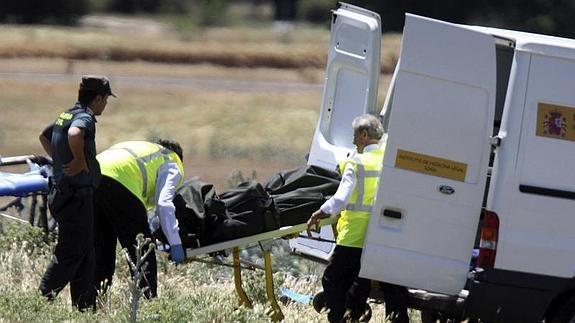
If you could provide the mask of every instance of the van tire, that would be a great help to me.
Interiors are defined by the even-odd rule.
[[[570,296],[563,302],[561,304],[551,318],[550,323],[556,323],[575,322],[575,294]]]

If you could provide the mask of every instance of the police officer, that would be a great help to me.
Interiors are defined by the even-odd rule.
[[[177,142],[159,139],[158,143],[142,141],[129,141],[119,143],[100,153],[97,157],[101,165],[103,178],[96,194],[96,235],[95,239],[96,255],[96,288],[105,292],[111,284],[115,268],[116,240],[119,240],[122,247],[127,249],[132,262],[136,265],[136,236],[141,233],[148,238],[152,238],[147,212],[155,207],[154,217],[159,221],[150,221],[159,224],[170,245],[171,259],[177,263],[183,262],[185,256],[178,230],[178,223],[175,217],[175,207],[172,201],[177,188],[182,182],[184,175],[182,148]],[[154,249],[145,259],[145,279],[140,282],[140,287],[144,288],[144,295],[148,298],[157,296],[157,267]]]
[[[353,142],[357,149],[357,153],[339,164],[339,169],[342,173],[342,179],[336,193],[315,212],[311,216],[307,223],[308,236],[311,229],[318,226],[321,219],[333,215],[341,214],[337,223],[337,233],[336,246],[322,278],[322,283],[327,306],[329,310],[328,317],[329,322],[339,322],[343,320],[346,313],[345,319],[358,320],[364,312],[371,285],[369,280],[358,277],[360,266],[360,260],[367,227],[376,192],[383,161],[384,151],[379,142],[383,134],[383,128],[378,118],[368,114],[356,117],[352,123],[354,133]]]
[[[94,260],[93,225],[93,192],[100,178],[100,168],[96,159],[95,130],[96,116],[101,115],[106,107],[108,96],[115,96],[111,90],[109,80],[103,76],[88,75],[82,77],[78,94],[78,101],[74,107],[60,114],[54,123],[45,128],[38,138],[44,149],[53,159],[53,175],[49,195],[49,205],[51,213],[58,223],[58,239],[51,262],[41,280],[39,291],[51,301],[69,282],[72,304],[81,310],[95,306],[95,292],[93,288]]]

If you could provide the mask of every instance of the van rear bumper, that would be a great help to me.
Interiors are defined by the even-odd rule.
[[[458,295],[448,295],[428,292],[423,290],[419,290],[409,289],[409,295],[408,297],[409,307],[423,311],[427,310],[431,312],[441,312],[444,317],[451,318],[464,319],[464,308],[467,295],[467,291],[463,291]]]
[[[447,295],[438,293],[434,293],[418,289],[408,289],[408,307],[414,309],[425,311],[426,310],[432,313],[441,313],[442,317],[453,318],[464,319],[464,311],[465,301],[468,293],[465,289],[458,295]],[[383,292],[380,288],[372,288],[369,297],[378,301],[385,302],[385,296]],[[378,282],[376,282],[376,287]]]
[[[476,271],[469,282],[469,296],[466,301],[465,308],[466,316],[472,318],[480,318],[487,321],[522,322],[540,322],[546,314],[547,310],[558,296],[575,288],[575,283],[573,279],[548,276],[496,269],[489,269]]]
[[[522,287],[477,280],[473,280],[470,284],[470,291],[468,299],[466,301],[466,317],[480,319],[491,322],[540,322],[544,315],[547,307],[553,297],[546,292]]]
[[[491,322],[540,322],[548,313],[548,309],[552,311],[556,300],[560,300],[561,295],[575,290],[575,279],[562,278],[495,269],[484,270],[480,269],[471,273],[466,289],[458,295],[453,296],[434,293],[418,290],[409,290],[409,304],[412,308],[442,313],[444,317],[460,319],[478,319]]]

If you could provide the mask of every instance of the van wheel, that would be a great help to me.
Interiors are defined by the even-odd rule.
[[[565,300],[551,318],[550,323],[554,323],[575,322],[575,295],[571,295],[570,297]]]

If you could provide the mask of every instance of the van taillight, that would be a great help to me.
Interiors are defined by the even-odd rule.
[[[481,233],[480,243],[479,248],[479,255],[477,261],[477,266],[484,268],[492,268],[495,262],[496,252],[498,238],[499,220],[497,214],[493,212],[489,211],[485,211],[482,224]]]

